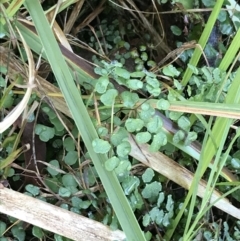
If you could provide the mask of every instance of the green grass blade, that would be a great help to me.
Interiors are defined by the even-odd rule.
[[[143,234],[128,202],[118,181],[116,176],[113,172],[109,172],[104,169],[104,163],[107,159],[107,156],[102,154],[96,154],[93,149],[92,142],[95,138],[98,138],[97,134],[80,95],[77,89],[68,67],[62,55],[52,32],[38,0],[26,0],[25,4],[32,18],[44,48],[46,55],[54,73],[64,97],[86,146],[109,198],[120,223],[126,235],[128,240],[135,240],[137,241],[146,240]]]
[[[200,160],[196,175],[181,210],[175,219],[173,224],[173,228],[168,230],[165,236],[166,240],[171,240],[174,231],[182,216],[184,211],[192,196],[192,201],[190,207],[189,217],[187,221],[185,232],[186,236],[191,235],[191,231],[187,233],[190,222],[192,217],[193,209],[196,198],[196,191],[193,190],[197,188],[197,181],[201,178],[217,151],[218,147],[223,146],[225,141],[231,124],[232,124],[233,120],[219,117],[216,120],[212,129],[211,135],[206,142],[206,144],[203,148],[200,156]],[[205,28],[199,42],[203,48],[207,41],[212,28],[216,20],[218,14],[223,3],[223,1],[217,1],[212,13],[206,26],[207,30]],[[240,85],[239,81],[240,77],[240,69],[238,69],[237,73],[229,90],[226,99],[225,103],[228,104],[239,103],[240,99]],[[239,30],[220,65],[220,69],[224,71],[228,68],[239,48]],[[192,58],[190,61],[190,64],[196,66],[201,54],[200,50],[196,49]],[[187,70],[184,75],[182,83],[185,86],[188,82],[192,74],[192,70],[188,69]],[[214,136],[214,142],[212,139]],[[205,200],[202,201],[205,202]]]
[[[233,60],[240,48],[240,40],[239,42],[240,36],[240,29],[238,29],[238,30],[231,43],[231,44],[228,49],[223,59],[220,64],[219,68],[222,70],[227,70],[229,66],[233,61]]]
[[[6,12],[9,17],[13,17],[17,11],[19,11],[20,8],[24,2],[24,0],[15,0],[13,1],[12,1],[10,5],[8,7],[6,11]]]
[[[200,113],[205,115],[218,116],[231,118],[240,119],[240,108],[239,104],[235,104],[217,103],[213,103],[209,104],[208,102],[204,102],[186,101],[169,101],[170,105],[169,110],[178,112],[191,113]]]
[[[209,37],[211,33],[215,23],[220,11],[223,4],[224,0],[217,0],[216,3],[204,29],[204,30],[199,40],[198,44],[204,49]],[[190,65],[197,66],[197,64],[202,54],[202,52],[199,48],[195,48],[195,50],[191,59],[189,63]],[[186,86],[193,73],[191,69],[189,68],[188,67],[184,74],[182,82],[183,87],[184,86]]]
[[[223,118],[217,118],[212,129],[212,136],[208,138],[206,145],[202,150],[200,160],[193,183],[189,192],[189,194],[192,190],[192,197],[191,204],[189,210],[189,214],[187,222],[183,240],[188,240],[197,224],[200,219],[204,213],[208,201],[211,197],[211,187],[214,182],[214,176],[217,171],[217,168],[223,148],[229,132],[230,127],[233,122],[233,119]],[[196,188],[198,182],[206,170],[208,166],[214,155],[216,155],[215,162],[215,168],[212,169],[212,172],[209,178],[206,191],[206,195],[203,197],[201,206],[202,210],[200,208],[199,215],[200,213],[199,219],[195,218],[194,223],[190,228],[190,223],[192,220],[192,216],[194,208],[196,202],[197,192]],[[239,103],[240,99],[240,85],[239,81],[240,77],[240,68],[239,68],[233,81],[226,98],[226,104],[235,103]]]

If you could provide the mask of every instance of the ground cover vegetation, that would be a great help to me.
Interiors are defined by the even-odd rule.
[[[40,1],[36,0],[14,1],[0,0],[0,107],[1,111],[0,134],[0,241],[13,240],[87,240],[125,240],[240,240],[239,182],[240,168],[240,138],[239,123],[240,79],[239,58],[240,20],[238,3],[230,0],[208,1],[177,1],[159,0],[155,1],[87,0]],[[73,233],[58,227],[63,220],[55,220],[52,213],[41,223],[36,221],[42,219],[41,210],[35,212],[34,218],[30,220],[16,210],[11,214],[6,202],[9,189],[14,190],[15,202],[22,197],[21,193],[65,210],[65,215],[77,214],[93,221],[92,226],[81,222]],[[98,227],[100,222],[110,230],[101,236]],[[86,231],[77,229],[86,225]],[[33,210],[39,205],[31,206]]]

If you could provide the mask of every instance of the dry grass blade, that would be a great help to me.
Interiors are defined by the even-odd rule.
[[[85,1],[86,0],[82,0],[82,1],[77,2],[74,7],[70,15],[66,24],[65,25],[63,32],[66,34],[68,34],[71,30],[76,21],[76,20],[78,17],[83,5]]]
[[[131,151],[130,155],[146,165],[150,167],[159,173],[188,190],[189,190],[194,177],[194,174],[189,171],[171,159],[160,152],[152,153],[149,152],[149,146],[145,144],[136,145],[136,141],[135,141],[133,136],[129,136],[129,140],[131,144]],[[228,200],[224,198],[219,199],[221,195],[218,191],[214,191],[210,203],[212,204],[221,210],[238,219],[240,219],[240,210],[232,205]],[[198,186],[198,190],[197,195],[202,198],[204,196],[206,189],[206,185],[207,185],[205,181],[201,180]],[[219,200],[215,203],[214,203],[218,198]]]
[[[53,26],[53,28],[52,26],[54,32],[57,37],[57,38],[62,45],[67,49],[72,52],[73,52],[73,51],[70,44],[69,43],[64,33],[61,29],[56,21],[54,21]]]
[[[29,72],[28,81],[27,90],[25,95],[19,104],[6,116],[2,122],[0,122],[0,133],[2,133],[10,127],[18,118],[24,110],[26,107],[30,97],[31,97],[32,90],[34,86],[35,73],[34,68],[34,62],[32,54],[27,44],[22,36],[20,32],[19,33],[19,34],[22,40],[28,59],[29,67]]]
[[[93,20],[94,19],[104,10],[104,7],[103,6],[106,1],[107,0],[102,0],[99,5],[99,6],[95,8],[93,12],[89,15],[87,17],[84,21],[75,28],[75,31],[74,29],[75,34],[79,32],[81,29],[90,24]]]
[[[110,228],[106,226],[101,223],[82,216],[73,212],[68,211],[64,209],[47,203],[31,197],[0,186],[0,212],[32,224],[44,229],[61,235],[70,239],[79,241],[83,240],[94,241],[109,241],[118,240],[120,241],[125,239],[125,236],[123,232],[118,230],[114,231],[110,230]]]

